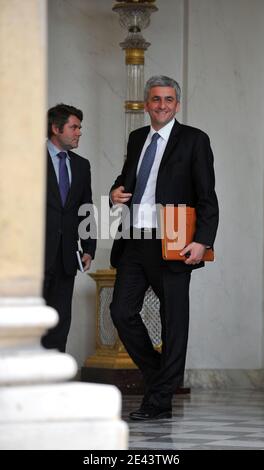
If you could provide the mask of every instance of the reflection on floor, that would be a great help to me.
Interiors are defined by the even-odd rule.
[[[212,449],[222,450],[227,449],[231,450],[238,449],[255,450],[259,449],[264,450],[264,391],[258,390],[227,390],[208,391],[191,389],[191,395],[176,395],[173,402],[173,419],[168,419],[144,422],[130,421],[128,417],[129,412],[138,409],[141,400],[140,396],[123,396],[123,419],[128,422],[130,433],[129,448],[138,450],[143,449],[174,449],[181,450],[188,449],[201,450]]]

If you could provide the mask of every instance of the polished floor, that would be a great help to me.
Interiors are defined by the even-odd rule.
[[[129,424],[129,449],[140,450],[156,449],[173,450],[185,450],[189,449],[200,450],[264,450],[264,390],[220,390],[216,391],[192,390],[190,395],[176,395],[173,402],[173,419],[156,420],[145,422],[129,421],[129,412],[138,408],[141,400],[140,396],[123,396],[123,419]]]

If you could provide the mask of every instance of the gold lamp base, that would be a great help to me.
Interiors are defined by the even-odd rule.
[[[116,269],[104,269],[88,274],[96,281],[96,347],[95,354],[85,360],[84,366],[91,368],[133,369],[137,367],[127,353],[119,338],[116,330],[111,320],[109,307],[112,297],[116,274]]]
[[[111,384],[117,386],[123,394],[140,394],[144,392],[142,376],[136,365],[129,356],[120,340],[110,317],[109,307],[112,297],[116,273],[116,269],[105,269],[89,274],[96,281],[96,347],[95,354],[87,358],[81,370],[81,380],[98,383]]]
[[[120,344],[117,351],[116,347],[112,350],[102,350],[104,349],[99,350],[97,349],[95,354],[85,360],[84,366],[90,368],[100,368],[123,369],[136,369],[137,367],[130,357],[129,357],[119,340],[118,341]]]

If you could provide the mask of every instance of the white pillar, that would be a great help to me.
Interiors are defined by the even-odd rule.
[[[1,44],[0,51],[0,107],[1,111],[0,158],[0,331],[0,449],[125,449],[127,445],[127,426],[120,420],[121,396],[115,387],[63,382],[76,374],[76,363],[72,357],[50,350],[44,350],[40,345],[40,338],[45,330],[57,323],[57,313],[45,305],[41,295],[43,264],[45,208],[45,161],[46,93],[46,0],[2,0],[0,19]]]

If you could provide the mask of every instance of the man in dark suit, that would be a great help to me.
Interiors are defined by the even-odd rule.
[[[213,246],[218,224],[218,205],[214,187],[215,181],[213,165],[213,156],[208,136],[200,130],[181,124],[174,118],[180,107],[180,86],[172,79],[161,75],[148,80],[145,89],[145,110],[149,113],[151,125],[136,130],[130,133],[127,149],[127,157],[121,173],[111,189],[110,197],[112,204],[128,204],[133,211],[133,221],[130,230],[134,237],[129,239],[121,238],[114,241],[111,256],[111,264],[118,269],[111,308],[112,318],[121,339],[130,355],[142,372],[145,384],[145,393],[140,409],[129,414],[130,418],[136,420],[145,420],[171,417],[173,391],[183,383],[187,345],[189,320],[189,286],[192,269],[203,267],[202,258],[207,248]],[[174,205],[185,204],[196,208],[197,217],[196,232],[193,242],[182,250],[183,261],[166,261],[162,259],[161,248],[161,240],[157,238],[158,216],[157,204],[165,205],[170,203]],[[160,313],[162,329],[162,353],[157,352],[153,347],[146,328],[140,316],[146,290],[150,285],[160,301]],[[138,205],[132,208],[135,201]]]
[[[63,104],[59,104],[48,110],[47,175],[46,234],[45,255],[45,270],[43,288],[43,296],[47,304],[57,310],[59,317],[59,321],[55,328],[49,330],[42,340],[42,345],[48,349],[55,348],[62,352],[65,352],[67,337],[69,332],[71,320],[71,309],[74,281],[78,266],[76,252],[78,248],[78,226],[82,219],[78,214],[79,207],[83,204],[92,204],[91,175],[89,161],[70,150],[78,147],[81,130],[81,124],[83,117],[82,111],[74,107]],[[84,271],[88,270],[95,253],[96,245],[96,240],[91,237],[81,240],[82,254],[82,260]]]

